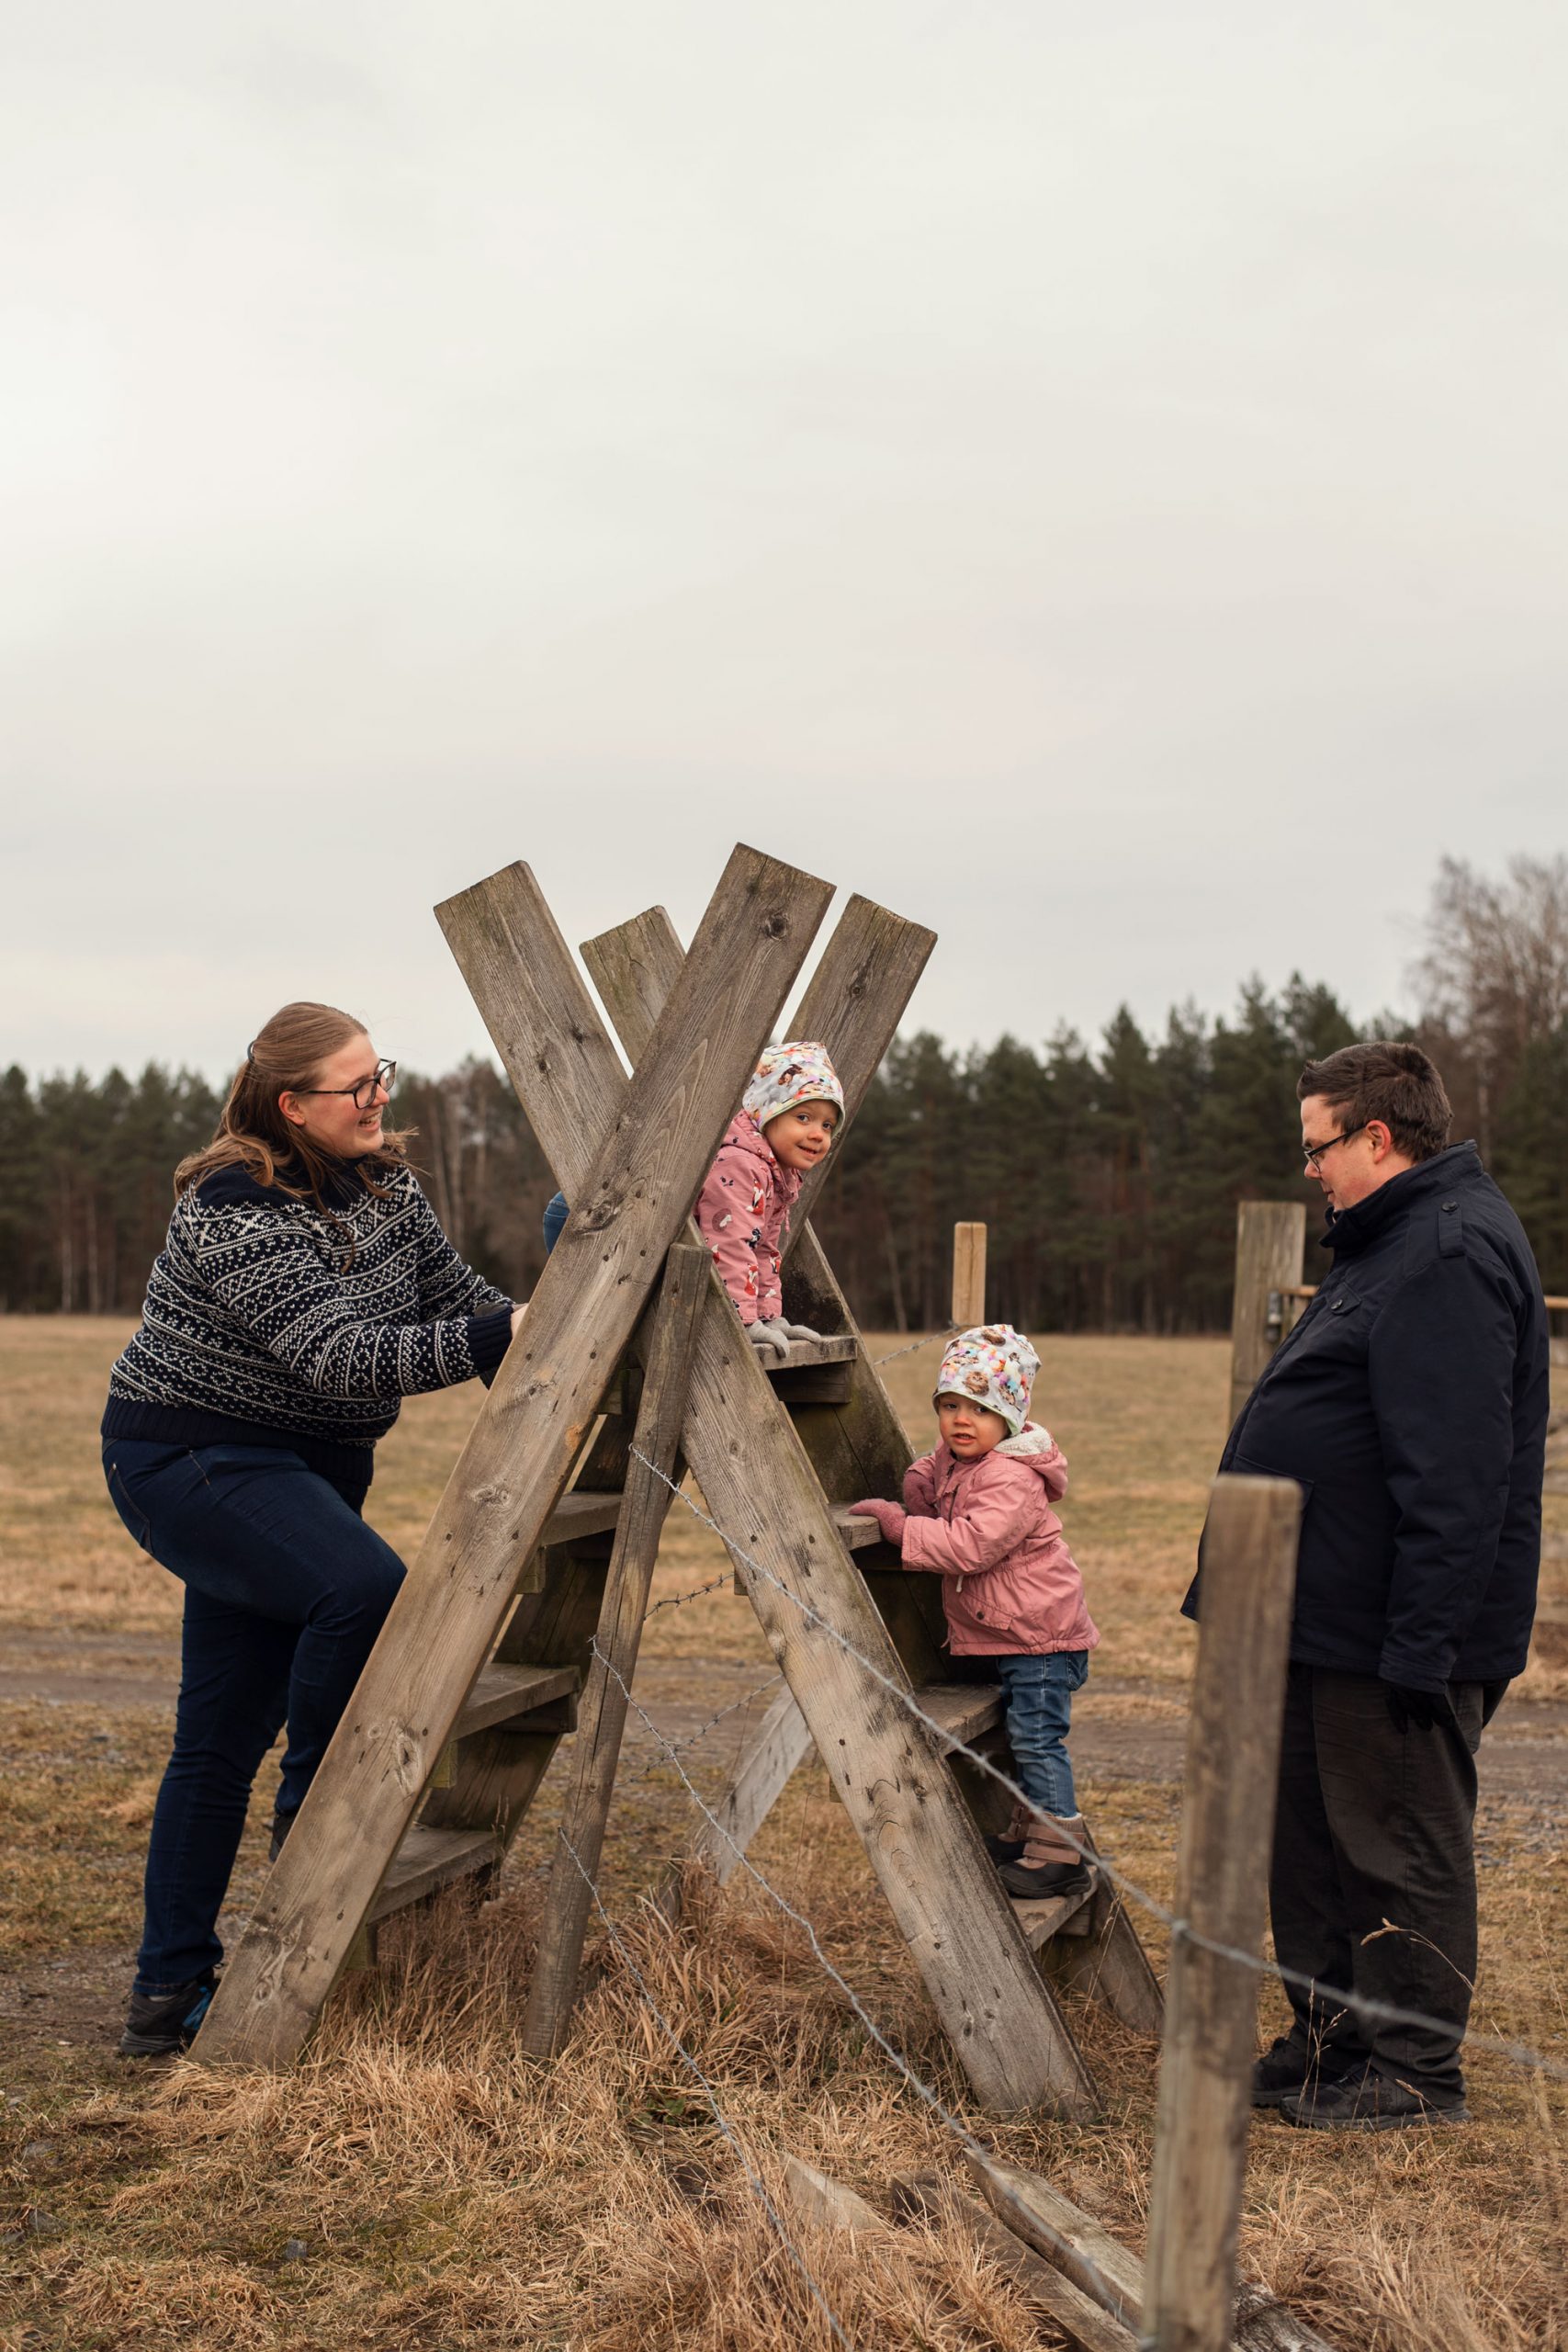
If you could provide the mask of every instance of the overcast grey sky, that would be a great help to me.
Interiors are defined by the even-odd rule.
[[[7,812],[0,1056],[37,1068],[164,1058],[223,1072],[276,1001],[320,994],[362,1011],[384,1051],[442,1067],[483,1037],[429,909],[513,856],[532,863],[572,941],[660,899],[688,934],[730,843],[742,837],[921,919],[942,936],[912,1015],[956,1039],[1098,1027],[1124,998],[1145,1021],[1185,996],[1223,1009],[1246,972],[1325,976],[1359,1009],[1394,1000],[1439,853],[1488,864],[1568,842],[1568,496],[1565,492],[1568,18],[1557,5],[1008,0],[581,0],[54,2],[9,9],[0,33],[1,748]]]

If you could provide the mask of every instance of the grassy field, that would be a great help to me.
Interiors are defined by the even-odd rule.
[[[894,2173],[951,2166],[947,2135],[880,2057],[795,1927],[752,1884],[701,1900],[674,1935],[639,1901],[694,1826],[678,1781],[634,1747],[606,1848],[604,1971],[561,2062],[539,2068],[513,2046],[555,1808],[541,1804],[491,1905],[446,1908],[386,1936],[379,1967],[344,1984],[302,2070],[286,2078],[136,2068],[112,2057],[109,2038],[130,1979],[144,1837],[167,1739],[179,1594],[126,1539],[103,1494],[94,1430],[120,1326],[57,1318],[0,1321],[0,1600],[7,1892],[4,1973],[6,2208],[0,2247],[0,2346],[27,2347],[561,2347],[561,2352],[828,2346],[828,2327],[665,2031],[671,2028],[708,2077],[750,2169],[770,2184],[793,2151],[886,2204]],[[1568,2340],[1562,2087],[1517,2069],[1476,2040],[1469,2132],[1337,2141],[1259,2120],[1252,2134],[1243,2262],[1305,2312],[1347,2352],[1509,2352]],[[1226,1361],[1218,1342],[1047,1340],[1037,1400],[1073,1464],[1066,1517],[1105,1640],[1077,1715],[1086,1809],[1116,1860],[1158,1898],[1169,1897],[1179,1792],[1171,1772],[1193,1642],[1177,1611],[1224,1423]],[[1106,2098],[1096,2127],[990,2122],[975,2114],[825,1778],[803,1770],[758,1840],[756,1858],[919,2072],[1000,2154],[1039,2168],[1132,2243],[1142,2244],[1156,2052],[1089,2007],[1074,2013]],[[1483,1945],[1476,2023],[1568,2061],[1561,1802],[1568,1779],[1568,1668],[1548,1641],[1506,1708],[1480,1817]],[[955,2236],[895,2229],[871,2243],[801,2242],[852,2344],[1014,2348],[1052,2343],[1013,2292]],[[724,1589],[651,1620],[638,1686],[698,1724],[772,1670],[747,1606]],[[466,1392],[415,1401],[383,1449],[370,1516],[404,1555],[412,1554],[476,1401]],[[676,1510],[660,1563],[656,1599],[724,1575],[726,1557],[707,1532]],[[693,1777],[716,1791],[752,1712],[739,1706],[692,1751]],[[896,1397],[924,1441],[931,1351],[889,1365]],[[232,1894],[236,1920],[262,1883],[265,1773]],[[1552,1497],[1547,1585],[1557,1611],[1568,1596],[1568,1501]]]

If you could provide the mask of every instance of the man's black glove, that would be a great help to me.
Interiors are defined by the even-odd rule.
[[[1436,1726],[1458,1734],[1459,1726],[1448,1696],[1443,1692],[1434,1693],[1382,1678],[1389,1716],[1396,1731],[1403,1735],[1412,1726],[1421,1730],[1428,1730]]]

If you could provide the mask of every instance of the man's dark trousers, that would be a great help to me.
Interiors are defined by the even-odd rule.
[[[1346,2058],[1366,2052],[1382,2075],[1406,2083],[1436,2104],[1453,2105],[1464,2096],[1459,2056],[1476,1970],[1476,1894],[1472,1834],[1477,1786],[1474,1756],[1483,1726],[1503,1694],[1499,1685],[1451,1683],[1449,1694],[1460,1733],[1440,1724],[1397,1729],[1379,1679],[1293,1663],[1289,1669],[1270,1886],[1270,1911],[1277,1961],[1325,1988],[1349,1988],[1366,2000],[1424,2015],[1430,2025],[1395,2024],[1348,2007],[1330,1993],[1288,1982],[1297,2039]]]

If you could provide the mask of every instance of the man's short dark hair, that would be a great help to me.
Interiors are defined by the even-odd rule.
[[[1452,1110],[1440,1076],[1427,1055],[1413,1044],[1376,1040],[1351,1045],[1305,1067],[1297,1083],[1297,1098],[1323,1097],[1340,1116],[1341,1132],[1348,1133],[1375,1119],[1386,1125],[1396,1148],[1416,1161],[1427,1159],[1447,1147],[1452,1122]]]

